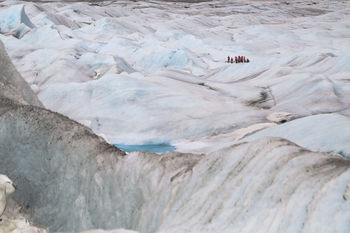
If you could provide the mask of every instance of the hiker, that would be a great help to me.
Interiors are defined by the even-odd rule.
[[[227,61],[229,64],[230,60],[230,56],[228,56],[228,59]]]
[[[246,63],[246,59],[244,55],[244,63]]]
[[[233,58],[231,58],[231,63],[233,63]]]
[[[239,62],[238,61],[237,56],[235,56],[235,63]]]

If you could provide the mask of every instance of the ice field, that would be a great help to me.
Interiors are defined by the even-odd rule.
[[[314,4],[310,1],[294,3],[267,1],[244,4],[234,1],[217,1],[199,4],[154,2],[150,3],[122,1],[91,4],[83,3],[32,3],[5,1],[0,12],[1,37],[15,65],[46,107],[66,115],[89,126],[98,134],[102,134],[113,144],[150,144],[173,143],[178,140],[191,139],[230,132],[257,123],[268,122],[265,118],[271,112],[288,112],[300,117],[333,112],[349,115],[350,89],[348,84],[349,66],[349,10],[347,2],[323,1]],[[243,55],[250,58],[252,62],[248,64],[228,64],[224,62],[229,55]]]
[[[6,50],[0,49],[0,161],[0,172],[9,176],[20,187],[14,194],[0,230],[9,229],[13,232],[104,232],[124,232],[135,231],[143,233],[164,232],[234,232],[346,233],[350,231],[350,1],[257,1],[218,0],[196,3],[169,1],[44,2],[0,1],[0,38]],[[226,63],[227,56],[248,56],[250,63]],[[159,153],[137,152],[133,150],[143,150]],[[127,154],[112,145],[119,145]]]

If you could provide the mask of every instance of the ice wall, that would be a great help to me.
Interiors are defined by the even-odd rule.
[[[131,229],[139,229],[145,232],[155,232],[159,225],[163,211],[168,202],[173,180],[193,167],[202,156],[196,155],[173,153],[161,156],[150,153],[135,153],[127,156],[123,152],[96,135],[88,128],[64,116],[36,106],[40,104],[28,86],[16,72],[2,47],[0,51],[2,68],[0,77],[2,94],[0,105],[0,171],[13,179],[19,188],[12,198],[22,206],[22,210],[34,223],[48,228],[52,232],[73,232],[97,228],[104,229],[126,228]]]
[[[60,115],[29,106],[22,106],[3,113],[0,118],[1,163],[0,170],[15,178],[19,188],[14,198],[27,207],[27,211],[35,223],[50,227],[51,232],[62,231],[76,231],[98,228],[106,229],[121,228],[137,230],[141,232],[279,232],[342,232],[348,232],[350,216],[348,215],[350,191],[350,161],[339,156],[310,152],[285,140],[276,138],[265,138],[252,142],[229,147],[205,156],[175,153],[159,155],[148,153],[134,153],[126,155],[104,142],[84,127]]]
[[[0,100],[5,102],[5,98],[23,104],[28,104],[36,106],[42,106],[41,102],[40,102],[27,83],[25,82],[16,69],[9,58],[1,41],[0,42]]]
[[[36,26],[30,21],[30,20],[26,14],[24,9],[24,5],[16,5],[11,7],[6,11],[1,11],[0,14],[0,32],[3,33],[12,35],[16,37],[17,38],[21,38],[26,33]]]
[[[171,177],[182,171],[188,169],[198,160],[198,156],[172,154],[161,156],[149,153],[125,155],[124,153],[95,135],[87,128],[67,118],[52,112],[30,106],[18,106],[1,115],[0,120],[1,161],[0,170],[14,178],[19,188],[13,197],[27,208],[33,222],[49,227],[51,231],[77,231],[95,228],[105,228],[110,229],[117,228],[140,229],[144,232],[154,232],[157,228],[162,211],[168,202],[171,185]]]
[[[174,190],[174,202],[161,225],[159,232],[277,232],[346,232],[350,230],[348,210],[349,206],[348,197],[350,193],[350,178],[349,161],[340,157],[317,153],[312,153],[294,144],[280,138],[265,138],[249,143],[244,143],[215,152],[204,158],[193,168],[192,172],[182,177],[183,183]]]

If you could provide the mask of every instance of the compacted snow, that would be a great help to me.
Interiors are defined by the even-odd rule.
[[[257,123],[267,123],[265,117],[272,112],[287,112],[299,117],[332,112],[349,115],[350,89],[348,78],[350,72],[349,63],[350,10],[348,1],[302,1],[251,1],[247,3],[223,0],[198,3],[125,1],[88,3],[34,3],[10,1],[2,2],[0,10],[1,39],[18,69],[47,108],[64,114],[91,127],[97,134],[102,134],[113,144],[132,145],[174,143],[180,140],[193,139],[226,133]],[[248,64],[225,64],[228,55],[244,55],[252,61]]]
[[[8,175],[19,187],[10,199],[0,231],[25,232],[140,232],[144,233],[165,232],[231,232],[350,233],[350,107],[350,1],[228,1],[222,0],[197,3],[158,1],[77,2],[73,3],[5,1],[0,3],[0,37],[19,73],[15,69],[5,52],[0,45],[0,173]],[[146,152],[125,153],[111,144],[143,148],[158,145],[165,145],[178,151],[161,154]],[[245,64],[227,64],[227,56],[245,55],[251,61]]]

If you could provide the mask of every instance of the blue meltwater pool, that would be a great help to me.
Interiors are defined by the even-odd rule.
[[[126,152],[141,151],[151,152],[158,153],[163,153],[173,151],[176,149],[175,147],[169,144],[164,143],[162,144],[153,144],[135,145],[116,144],[113,144],[120,149]]]

